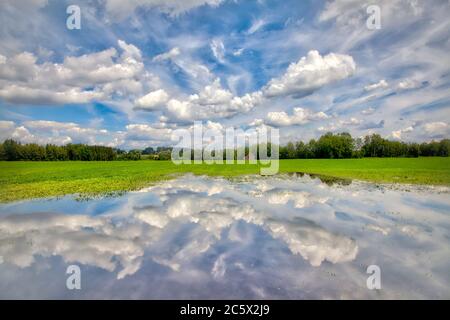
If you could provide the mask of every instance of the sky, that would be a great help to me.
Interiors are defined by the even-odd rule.
[[[178,129],[192,130],[195,121],[202,121],[204,127],[222,132],[229,127],[246,129],[266,127],[279,128],[281,142],[315,139],[328,132],[350,132],[355,138],[376,132],[387,139],[419,142],[450,137],[450,0],[338,0],[334,1],[206,0],[97,0],[75,1],[37,0],[3,0],[0,4],[0,140],[12,138],[23,143],[55,144],[80,143],[97,144],[129,149],[174,144],[174,132]],[[68,29],[68,5],[77,5],[80,9],[80,29]],[[369,28],[366,21],[372,17],[367,11],[368,5],[376,5],[380,10],[379,29]]]

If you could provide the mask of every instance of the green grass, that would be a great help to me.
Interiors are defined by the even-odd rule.
[[[105,194],[138,189],[164,179],[168,179],[174,175],[191,172],[197,174],[228,177],[246,174],[259,174],[259,167],[255,165],[184,165],[176,166],[170,161],[115,161],[111,162],[0,162],[0,202],[7,202],[16,200],[72,194],[89,195]],[[450,158],[367,158],[363,159],[328,160],[280,160],[280,173],[295,172],[301,172],[319,174],[342,178],[363,180],[380,183],[401,183],[439,185],[450,185]]]

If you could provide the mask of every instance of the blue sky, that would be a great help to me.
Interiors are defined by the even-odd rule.
[[[22,142],[103,144],[127,149],[171,144],[174,129],[192,128],[194,121],[202,121],[206,127],[222,130],[230,126],[245,129],[264,126],[279,127],[282,141],[314,139],[327,132],[349,132],[356,137],[376,132],[387,138],[406,141],[426,141],[450,136],[450,36],[450,1],[382,0],[369,2],[352,0],[322,1],[166,0],[103,1],[5,0],[0,5],[0,139],[13,138]],[[81,10],[81,30],[70,30],[66,27],[67,5],[78,5]],[[366,26],[367,6],[376,4],[381,10],[381,29],[371,30]]]

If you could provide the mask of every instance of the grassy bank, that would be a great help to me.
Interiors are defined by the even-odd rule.
[[[187,165],[175,166],[171,161],[123,161],[101,162],[0,162],[0,202],[7,202],[16,200],[78,193],[90,195],[121,191],[135,190],[160,180],[167,179],[173,175],[191,172],[195,174],[202,174],[226,177],[247,174],[259,174],[259,167],[255,165]],[[450,185],[450,158],[431,158],[376,158],[333,160],[280,160],[280,173],[295,172],[302,172],[328,175],[336,177],[387,183],[403,183],[441,185]]]

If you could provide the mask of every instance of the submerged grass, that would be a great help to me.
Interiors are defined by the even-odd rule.
[[[146,161],[81,162],[0,162],[0,202],[7,202],[25,199],[58,196],[69,194],[78,194],[82,197],[103,194],[113,194],[120,192],[139,189],[161,180],[165,180],[180,174],[189,173],[202,175],[230,177],[249,174],[259,174],[259,166],[250,164],[240,165],[175,165],[170,161]],[[356,179],[379,183],[400,183],[434,185],[450,185],[450,158],[429,157],[431,158],[373,158],[337,160],[331,159],[308,159],[280,160],[280,173],[300,172],[318,174],[347,179]]]

